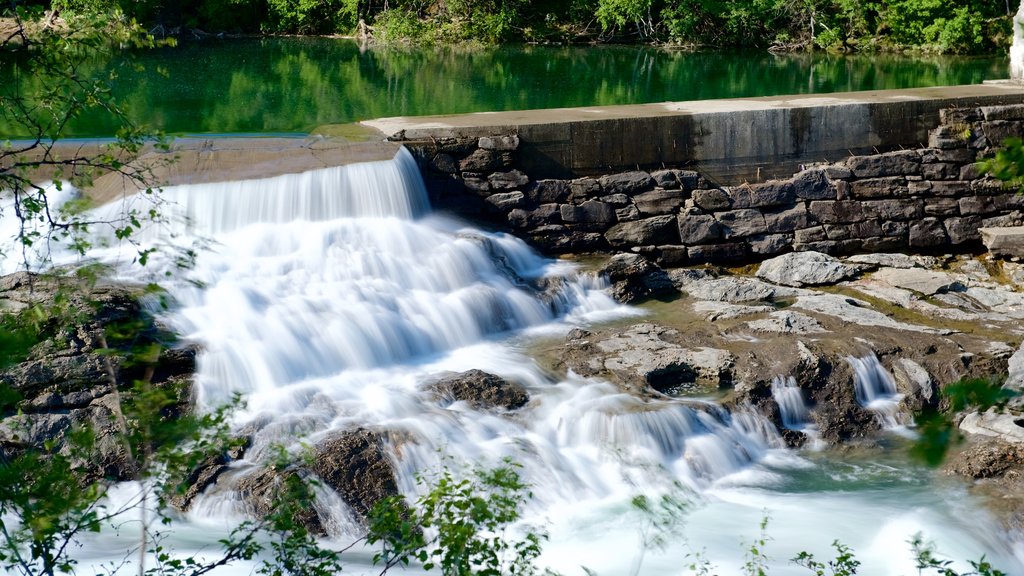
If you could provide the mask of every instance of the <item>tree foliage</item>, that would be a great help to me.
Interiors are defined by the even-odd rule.
[[[52,242],[64,243],[83,255],[90,244],[86,233],[92,225],[109,225],[117,239],[129,240],[145,221],[159,218],[159,196],[151,185],[157,163],[140,164],[135,162],[147,146],[167,150],[167,141],[130,118],[112,95],[110,85],[120,70],[111,67],[95,74],[87,72],[85,64],[114,50],[148,48],[169,42],[156,40],[122,12],[88,12],[81,1],[82,10],[60,18],[39,8],[13,0],[4,4],[9,27],[0,38],[0,62],[4,77],[14,79],[0,86],[0,113],[4,125],[11,127],[23,139],[0,141],[0,217],[17,218],[16,238],[26,267],[49,258]],[[68,184],[80,191],[108,173],[123,177],[126,190],[145,189],[145,203],[126,208],[122,218],[96,221],[84,211],[89,205],[79,193],[74,201],[63,203],[54,200]],[[77,146],[59,145],[72,121],[84,115],[106,116],[116,128],[115,139],[107,143]],[[144,262],[149,253],[140,248],[139,258]]]

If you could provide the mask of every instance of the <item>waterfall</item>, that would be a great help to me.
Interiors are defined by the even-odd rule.
[[[852,357],[847,357],[847,361],[854,370],[854,381],[856,398],[859,404],[875,413],[880,424],[886,429],[903,429],[906,425],[910,424],[908,415],[901,413],[900,404],[904,396],[898,393],[892,377],[881,364],[876,355],[870,354],[860,358]]]
[[[786,377],[776,376],[771,383],[772,396],[779,408],[782,421],[785,428],[792,430],[802,430],[810,423],[810,415],[801,391],[796,382],[795,378],[791,376]]]
[[[208,247],[196,253],[193,269],[175,275],[175,255],[154,255],[147,267],[121,267],[124,278],[163,283],[175,303],[160,320],[201,349],[194,387],[200,409],[216,406],[239,392],[247,402],[233,423],[254,439],[244,458],[221,476],[228,485],[197,497],[172,546],[202,554],[248,510],[229,482],[261,464],[273,445],[312,446],[336,432],[362,427],[381,434],[401,492],[413,498],[423,490],[415,475],[449,467],[515,460],[534,495],[524,512],[524,522],[552,527],[543,562],[566,573],[577,571],[581,560],[604,575],[630,571],[637,527],[628,520],[632,496],[679,491],[693,506],[694,546],[708,548],[724,573],[738,573],[739,542],[753,534],[765,508],[773,508],[772,533],[780,545],[779,558],[793,557],[788,543],[825,554],[833,537],[858,548],[869,572],[890,575],[893,558],[907,557],[903,542],[917,531],[945,530],[952,542],[970,542],[972,558],[991,532],[975,510],[963,527],[941,515],[925,516],[916,511],[927,504],[898,492],[892,497],[846,491],[841,474],[823,474],[827,488],[809,494],[786,475],[817,466],[782,449],[778,433],[766,418],[741,406],[730,412],[713,402],[626,393],[607,381],[549,373],[530,354],[535,336],[562,338],[571,326],[625,317],[637,311],[617,304],[604,292],[605,284],[568,263],[543,258],[514,236],[482,231],[431,212],[411,157],[404,150],[392,161],[342,167],[253,181],[171,187],[163,191],[170,204],[166,222],[142,231],[141,242],[186,247],[200,238]],[[530,402],[514,412],[473,408],[468,402],[438,402],[424,386],[441,373],[482,369],[523,386]],[[342,499],[323,488],[316,506],[340,549],[364,530]],[[849,360],[858,373],[858,396],[872,406],[895,393],[874,357]],[[788,426],[806,426],[806,410],[792,382],[780,379],[772,388]],[[661,559],[651,554],[642,574],[676,573],[688,560],[679,546]],[[97,564],[126,548],[106,532],[95,545]],[[379,574],[358,551],[345,570],[351,574]],[[96,257],[118,262],[119,247],[112,245]],[[251,565],[226,568],[228,574],[249,574]],[[886,538],[871,539],[885,518]]]

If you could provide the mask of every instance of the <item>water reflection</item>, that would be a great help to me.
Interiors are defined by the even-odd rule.
[[[1005,57],[902,56],[898,55],[844,56],[820,54],[773,55],[766,53],[684,53],[645,47],[500,47],[474,50],[446,48],[416,50],[376,48],[361,51],[355,41],[318,38],[277,38],[194,41],[172,48],[116,56],[96,65],[96,70],[117,65],[125,67],[111,88],[137,120],[173,133],[307,132],[322,124],[345,123],[375,117],[634,103],[978,83],[1007,76]],[[109,120],[90,114],[72,126],[72,136],[103,136],[112,133]],[[13,75],[12,66],[0,63],[0,86]],[[0,136],[20,136],[14,128],[0,124]]]

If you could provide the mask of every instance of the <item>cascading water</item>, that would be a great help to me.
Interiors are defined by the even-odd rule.
[[[847,361],[854,370],[854,381],[856,398],[859,404],[875,413],[879,422],[884,428],[896,430],[903,430],[907,425],[912,423],[908,415],[900,411],[900,403],[904,397],[897,390],[893,379],[878,360],[877,356],[871,354],[860,358],[848,357]]]
[[[776,375],[771,382],[771,389],[773,397],[779,408],[781,417],[784,427],[793,430],[803,430],[810,422],[810,414],[801,391],[797,384],[795,379],[791,376],[784,377]]]
[[[524,520],[548,526],[551,536],[543,561],[566,574],[576,574],[581,563],[604,575],[630,572],[639,542],[629,503],[634,494],[677,491],[693,503],[686,544],[661,555],[647,554],[641,574],[680,573],[687,554],[702,548],[723,574],[739,573],[744,542],[753,537],[765,509],[773,516],[771,534],[778,544],[772,575],[798,574],[786,559],[805,549],[824,555],[834,537],[854,547],[870,574],[901,574],[911,567],[905,540],[921,529],[957,558],[976,558],[983,552],[1009,569],[1022,568],[1007,540],[982,512],[950,509],[963,498],[943,498],[921,488],[921,475],[864,462],[854,471],[813,464],[778,447],[778,434],[762,416],[741,410],[732,414],[708,401],[638,398],[603,382],[574,376],[554,380],[524,352],[532,338],[557,336],[573,325],[635,314],[604,295],[600,281],[576,273],[572,265],[542,259],[514,236],[486,233],[431,214],[412,158],[403,150],[395,160],[249,182],[169,188],[164,194],[174,207],[167,224],[144,234],[147,241],[185,246],[201,236],[208,244],[184,279],[165,284],[178,304],[163,319],[183,336],[202,345],[195,385],[200,405],[209,408],[240,392],[247,402],[236,423],[256,431],[253,445],[235,471],[254,466],[272,443],[315,442],[337,431],[366,426],[388,436],[401,492],[416,494],[415,473],[511,457],[535,490]],[[531,402],[515,413],[475,409],[466,402],[438,403],[422,387],[441,372],[483,369],[525,386]],[[246,508],[229,490],[211,491],[196,501],[190,518],[177,524],[177,548],[201,547]],[[361,531],[339,498],[327,494],[319,505],[343,545]],[[171,257],[154,257],[147,269],[124,268],[122,274],[148,281],[174,266]],[[881,473],[892,497],[880,497],[873,486],[859,490],[857,481]],[[352,574],[377,573],[358,553],[345,570]],[[112,545],[105,540],[92,554],[101,558]],[[99,257],[117,258],[116,246]]]

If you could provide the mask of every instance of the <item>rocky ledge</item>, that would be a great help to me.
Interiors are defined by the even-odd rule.
[[[773,422],[789,446],[803,446],[810,437],[827,446],[873,446],[885,438],[884,427],[912,422],[914,414],[925,408],[947,408],[940,389],[961,379],[1007,377],[1005,386],[1019,391],[1024,385],[1024,327],[1024,293],[1017,291],[1024,279],[1024,265],[986,257],[868,254],[839,258],[816,252],[795,252],[767,260],[756,266],[729,269],[710,266],[665,270],[635,254],[617,254],[604,267],[613,284],[612,291],[622,302],[650,298],[644,305],[652,318],[632,325],[573,330],[561,341],[547,342],[539,353],[551,370],[605,378],[627,391],[646,396],[716,396],[733,411],[754,410]],[[958,415],[967,441],[950,459],[945,470],[974,480],[977,491],[992,496],[1004,518],[1017,529],[1024,525],[1024,403],[1011,404],[1006,412]],[[880,414],[857,395],[856,372],[877,365],[892,382],[897,414]],[[806,422],[786,422],[775,389],[786,384],[797,387],[809,410]]]

